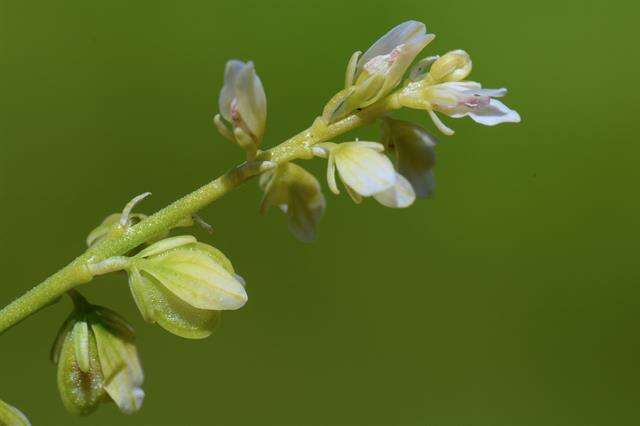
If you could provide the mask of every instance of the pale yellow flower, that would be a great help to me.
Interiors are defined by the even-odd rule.
[[[384,153],[384,145],[374,142],[356,141],[338,144],[332,143],[322,143],[313,148],[316,155],[328,158],[327,183],[332,192],[339,194],[338,188],[335,176],[337,171],[348,193],[356,203],[361,202],[363,197],[373,197],[382,204],[386,206],[400,208],[409,206],[416,197],[409,183],[395,171],[392,163]]]
[[[192,236],[180,236],[162,240],[144,249],[133,258],[128,268],[130,288],[136,303],[145,320],[152,323],[157,323],[168,331],[182,337],[196,339],[207,337],[213,332],[220,320],[221,311],[239,309],[247,302],[247,294],[244,288],[244,281],[236,274],[230,261],[216,248],[196,241]]]
[[[345,89],[336,95],[326,106],[323,115],[327,122],[333,122],[345,116],[358,108],[364,108],[371,105],[390,93],[400,82],[404,74],[415,58],[435,36],[426,32],[426,28],[423,23],[415,21],[407,21],[395,27],[379,39],[363,54],[355,51],[349,62],[345,78]]]

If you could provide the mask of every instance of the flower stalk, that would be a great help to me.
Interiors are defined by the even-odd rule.
[[[258,153],[254,161],[240,164],[214,180],[190,193],[126,230],[118,237],[101,240],[91,247],[83,254],[17,299],[12,302],[0,311],[0,334],[41,309],[54,302],[65,293],[77,286],[91,281],[94,275],[91,268],[110,258],[123,255],[152,238],[165,232],[185,217],[195,214],[202,209],[253,177],[263,172],[260,167],[254,167],[255,162],[269,161],[280,165],[294,160],[314,158],[311,149],[314,145],[333,138],[364,125],[371,123],[389,111],[400,107],[387,97],[377,103],[330,125],[323,125],[316,121],[313,125],[275,147]]]

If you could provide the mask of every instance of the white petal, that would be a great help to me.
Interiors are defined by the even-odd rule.
[[[236,79],[240,70],[244,67],[244,63],[238,60],[229,60],[225,66],[224,83],[219,96],[219,110],[221,114],[228,122],[232,122],[231,114],[231,110],[230,106],[232,101],[236,97],[235,90]]]
[[[246,124],[253,135],[259,139],[263,136],[266,123],[267,110],[266,97],[262,83],[256,72],[252,62],[248,62],[238,74],[236,82],[236,95],[238,110],[242,119]]]
[[[464,93],[467,94],[472,94],[484,96],[495,97],[501,97],[505,96],[508,92],[506,88],[501,88],[497,89],[479,89],[465,90]]]
[[[415,21],[407,21],[395,27],[388,32],[374,43],[361,57],[358,66],[358,71],[361,70],[363,65],[373,58],[377,56],[389,54],[393,49],[402,44],[409,42],[413,39],[422,35],[426,34],[426,28],[423,23]]]
[[[490,104],[484,107],[479,107],[472,110],[468,114],[472,119],[478,123],[489,126],[493,126],[498,124],[511,122],[512,123],[519,123],[521,120],[520,115],[515,111],[510,109],[501,102],[495,99],[491,99]]]
[[[335,158],[336,166],[344,183],[350,187],[359,194],[366,197],[382,191],[392,186],[395,182],[395,171],[391,162],[386,156],[370,148],[359,146],[357,141],[356,143],[343,143],[332,153]]]
[[[382,192],[375,194],[374,198],[384,206],[394,208],[405,208],[410,206],[415,201],[416,195],[411,184],[404,176],[397,174],[396,177],[396,183],[388,189]]]

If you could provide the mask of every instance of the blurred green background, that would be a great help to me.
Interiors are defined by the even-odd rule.
[[[55,369],[47,359],[50,343],[70,308],[67,300],[25,321],[0,338],[0,397],[24,410],[36,425],[323,425],[557,426],[636,425],[640,423],[639,315],[640,297],[637,245],[639,235],[637,91],[634,86],[639,63],[632,34],[640,8],[627,1],[363,1],[82,1],[44,2],[0,0],[0,301],[5,304],[80,253],[87,232],[139,192],[154,192],[141,208],[150,213],[216,176],[242,159],[237,149],[217,135],[211,123],[227,58],[254,59],[268,93],[269,115],[266,145],[271,146],[310,124],[342,82],[344,67],[352,51],[365,48],[401,20],[418,19],[438,36],[425,55],[464,47],[475,61],[472,78],[490,87],[509,87],[505,103],[521,113],[524,123],[487,129],[468,120],[446,120],[458,133],[440,139],[436,197],[402,212],[383,208],[371,201],[355,207],[347,197],[328,195],[328,209],[315,245],[300,244],[288,234],[283,216],[274,210],[264,218],[257,215],[259,192],[254,181],[201,212],[216,229],[210,241],[224,251],[248,282],[250,301],[246,308],[226,315],[218,333],[205,341],[185,341],[141,321],[122,276],[107,277],[83,288],[90,300],[117,309],[136,325],[146,375],[147,398],[140,414],[125,418],[110,404],[84,420],[66,414],[56,392]],[[434,128],[422,112],[396,114]],[[362,138],[377,138],[377,128],[356,133]],[[321,174],[324,165],[318,160],[310,167]]]

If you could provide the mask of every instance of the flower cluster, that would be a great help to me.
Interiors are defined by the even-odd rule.
[[[260,175],[259,186],[263,194],[259,210],[265,214],[272,206],[285,214],[289,230],[299,241],[310,242],[316,238],[318,225],[326,209],[326,202],[319,180],[293,160],[326,159],[326,183],[332,193],[339,195],[342,187],[356,204],[369,197],[388,208],[405,208],[434,193],[435,137],[421,125],[391,117],[389,112],[405,107],[427,111],[437,128],[447,136],[455,133],[440,120],[439,113],[456,119],[468,116],[477,123],[488,125],[520,121],[520,116],[497,99],[506,95],[506,89],[484,89],[479,83],[466,80],[472,69],[471,57],[463,50],[455,50],[440,56],[430,56],[413,63],[421,52],[434,38],[422,22],[408,21],[390,30],[363,53],[355,52],[349,60],[345,75],[345,87],[329,100],[311,127],[271,150],[260,151],[266,127],[267,101],[263,86],[252,61],[231,60],[226,65],[223,85],[218,99],[219,113],[213,118],[218,131],[245,151],[246,161],[225,175],[151,217],[132,211],[149,193],[136,197],[119,213],[111,214],[90,233],[86,241],[89,251],[72,265],[80,264],[77,280],[118,271],[126,272],[131,293],[143,319],[183,338],[200,339],[210,336],[218,325],[223,311],[241,309],[248,301],[244,278],[238,275],[229,259],[217,248],[199,241],[191,235],[169,236],[172,229],[198,224],[211,229],[195,212],[202,208],[204,199],[213,200],[253,176]],[[70,412],[80,415],[92,413],[101,402],[112,401],[126,414],[140,410],[145,395],[142,386],[144,378],[131,326],[114,311],[88,303],[76,290],[70,290],[75,307],[58,333],[51,356],[57,367],[58,388],[64,405]],[[337,135],[377,121],[382,128],[379,140],[360,140],[336,141]],[[29,423],[18,410],[0,401],[0,424],[24,425]]]

